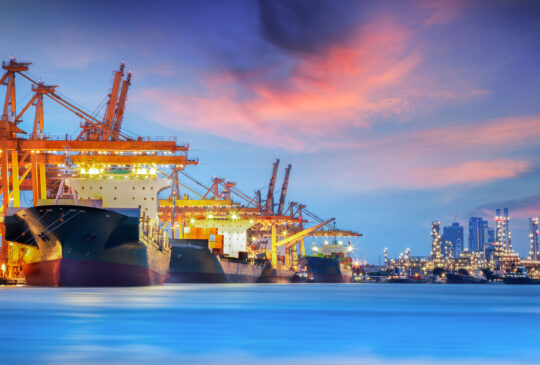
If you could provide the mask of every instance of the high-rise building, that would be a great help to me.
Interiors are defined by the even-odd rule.
[[[529,259],[532,260],[539,260],[540,256],[538,250],[539,249],[538,245],[538,241],[539,229],[538,231],[539,218],[531,218],[529,219],[530,239],[530,244]]]
[[[491,228],[490,228],[486,226],[487,232],[487,236],[485,236],[485,238],[487,237],[487,241],[484,243],[489,243],[493,244],[495,241],[496,240],[495,235],[495,229]]]
[[[489,228],[488,227],[488,221],[483,220],[481,217],[470,217],[469,222],[469,231],[468,242],[470,251],[483,251],[486,240]]]
[[[452,254],[454,257],[458,257],[464,249],[464,237],[463,226],[456,222],[455,222],[450,226],[445,226],[443,229],[443,234],[442,238],[443,246],[445,247],[449,246],[452,247]],[[447,252],[444,250],[443,248],[443,252]]]

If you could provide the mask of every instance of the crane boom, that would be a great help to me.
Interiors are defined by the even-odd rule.
[[[113,85],[107,106],[104,119],[104,128],[101,132],[101,140],[108,140],[111,133],[113,118],[118,97],[118,93],[120,86],[121,79],[123,75],[124,63],[121,63],[119,70],[115,72],[114,80]]]
[[[123,81],[120,93],[120,95],[113,122],[112,126],[113,132],[112,130],[111,140],[117,140],[119,132],[121,128],[127,95],[127,92],[130,85],[131,73],[132,72],[128,72],[126,80]]]
[[[289,178],[290,173],[292,166],[293,165],[289,164],[288,165],[285,170],[285,175],[282,187],[280,199],[278,209],[278,215],[282,215],[285,203],[285,200],[288,188]]]
[[[269,213],[273,213],[273,209],[274,193],[275,185],[277,174],[277,172],[280,160],[276,158],[276,160],[273,164],[272,176],[271,177],[267,196],[266,205],[266,211]]]
[[[287,249],[295,245],[297,241],[308,235],[313,232],[327,224],[333,221],[336,218],[332,218],[328,220],[306,229],[302,231],[279,241],[277,241],[277,234],[275,225],[272,226],[271,245],[271,260],[273,268],[277,268],[278,261],[277,256],[277,247],[285,245]]]
[[[330,223],[335,220],[335,218],[331,218],[312,227],[306,229],[300,232],[290,236],[275,243],[275,245],[279,247],[280,246],[286,245],[287,248],[291,246],[291,244],[293,244],[300,239],[308,235],[322,227]]]

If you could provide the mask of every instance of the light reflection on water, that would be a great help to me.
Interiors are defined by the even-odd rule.
[[[434,362],[491,363],[540,362],[540,286],[383,284],[231,285],[171,285],[159,287],[131,288],[54,288],[0,287],[0,358],[8,363],[23,359],[43,363],[211,363],[349,364],[430,363]]]

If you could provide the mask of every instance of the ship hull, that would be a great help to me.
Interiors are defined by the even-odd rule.
[[[226,258],[221,258],[220,262],[227,279],[227,282],[232,283],[252,283],[261,282],[261,278],[263,277],[263,273],[265,266],[263,263],[256,263],[246,262],[241,260]]]
[[[446,283],[451,284],[482,284],[487,283],[487,280],[477,279],[473,277],[467,275],[448,273],[446,273]]]
[[[540,285],[540,281],[531,278],[525,277],[505,277],[503,280],[505,284],[516,285]]]
[[[170,265],[170,274],[166,281],[169,283],[224,283],[228,282],[227,277],[217,256],[211,254],[208,248],[208,241],[200,239],[170,239],[172,251]]]
[[[289,282],[294,273],[281,270],[274,270],[271,266],[269,262],[264,263],[252,262],[230,258],[222,258],[209,252],[208,241],[203,239],[170,239],[172,252],[170,264],[170,274],[166,281],[169,283],[268,283]]]
[[[32,262],[28,262],[23,265],[23,270],[27,284],[35,286],[137,286],[162,284],[168,273],[170,256],[170,250],[153,244],[147,245],[139,240],[139,218],[103,209],[80,206],[55,205],[26,208],[19,211],[14,215],[6,217],[6,240],[38,247],[39,257]]]
[[[154,271],[140,266],[102,262],[75,260],[74,259],[62,259],[50,260],[27,264],[23,264],[23,270],[27,285],[34,286],[69,286],[73,287],[80,286],[137,286],[160,285],[164,282],[165,276]]]
[[[300,264],[306,267],[307,271],[307,279],[301,281],[321,283],[351,283],[352,275],[344,275],[341,271],[339,261],[333,259],[314,256],[309,256],[301,258]]]

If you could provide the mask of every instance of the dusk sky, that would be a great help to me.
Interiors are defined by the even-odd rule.
[[[28,1],[0,1],[0,58],[34,62],[29,71],[46,83],[60,85],[58,92],[93,112],[111,88],[113,74],[122,60],[133,73],[124,122],[125,128],[141,136],[174,135],[191,146],[191,157],[198,157],[201,164],[186,171],[206,183],[215,175],[237,181],[240,189],[250,194],[257,189],[266,189],[275,157],[281,159],[279,189],[286,164],[293,164],[288,199],[302,202],[321,217],[336,217],[338,227],[363,232],[355,254],[376,263],[385,246],[393,257],[410,246],[412,255],[428,255],[431,248],[430,225],[434,219],[449,226],[455,219],[466,227],[471,214],[489,219],[492,226],[495,207],[510,207],[513,243],[523,257],[528,253],[528,217],[540,215],[540,2],[536,1],[293,1],[215,1],[128,2]],[[49,102],[45,104],[45,130],[52,134],[78,134],[79,119]],[[16,96],[20,106],[31,97],[29,84],[20,81]],[[21,127],[30,131],[32,120],[28,115]]]

